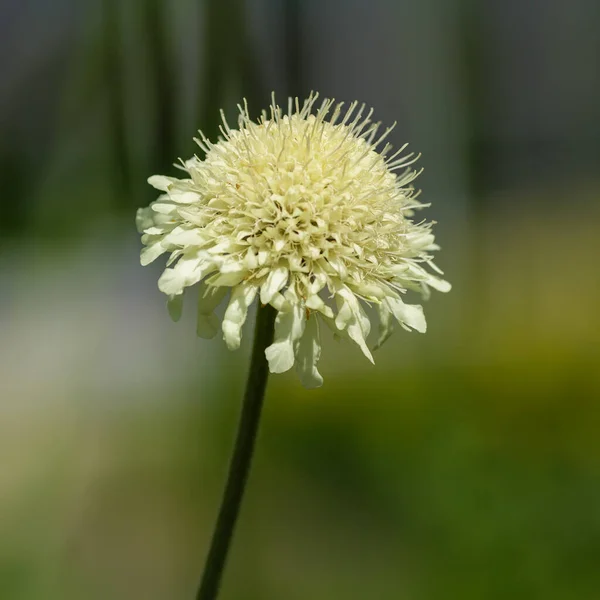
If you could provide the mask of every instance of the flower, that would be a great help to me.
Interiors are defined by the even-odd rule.
[[[408,290],[416,290],[428,297],[430,287],[446,292],[451,285],[425,268],[440,272],[432,262],[430,252],[438,249],[429,223],[412,221],[413,210],[421,208],[411,183],[420,174],[408,167],[418,159],[411,154],[400,156],[406,145],[391,155],[389,142],[378,153],[377,149],[394,127],[387,128],[376,140],[380,124],[371,122],[372,109],[365,116],[365,108],[354,101],[344,113],[342,104],[326,98],[314,112],[318,94],[312,94],[301,106],[290,98],[286,115],[273,99],[269,114],[264,110],[258,122],[251,121],[246,103],[239,107],[238,129],[230,128],[222,112],[222,137],[214,144],[203,135],[195,140],[206,154],[204,161],[195,156],[179,165],[188,175],[183,179],[154,175],[147,181],[162,193],[157,200],[137,212],[137,225],[142,237],[141,263],[145,266],[166,252],[171,255],[157,285],[168,297],[169,312],[175,321],[180,317],[184,290],[199,284],[197,335],[212,338],[220,327],[214,311],[229,292],[229,300],[220,326],[228,349],[238,349],[247,312],[258,295],[261,305],[272,305],[277,311],[274,343],[265,350],[271,372],[282,373],[295,366],[304,385],[311,388],[323,384],[317,365],[321,352],[319,324],[326,323],[336,335],[353,340],[372,363],[373,358],[366,340],[372,326],[364,305],[374,305],[379,315],[379,336],[374,349],[380,346],[392,332],[394,319],[405,329],[426,332],[426,322],[421,305],[406,304],[401,297]]]

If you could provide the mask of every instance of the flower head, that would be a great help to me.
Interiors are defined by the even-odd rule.
[[[213,338],[220,326],[214,310],[229,293],[221,328],[228,348],[237,349],[249,308],[257,296],[263,305],[271,304],[278,312],[275,325],[275,342],[265,351],[271,372],[281,373],[295,366],[306,387],[322,385],[317,365],[320,355],[320,323],[325,323],[338,335],[353,340],[370,361],[374,361],[366,340],[372,326],[364,305],[373,305],[379,313],[379,336],[375,349],[391,335],[394,320],[407,330],[425,331],[426,323],[421,305],[405,304],[401,296],[409,289],[428,295],[430,287],[447,292],[451,286],[425,268],[440,272],[432,263],[430,252],[437,249],[430,223],[412,221],[413,210],[421,208],[411,183],[419,173],[408,167],[417,159],[412,154],[401,156],[404,147],[390,155],[390,143],[377,151],[393,127],[379,135],[379,124],[371,121],[372,112],[353,102],[345,112],[342,104],[326,98],[315,113],[316,94],[312,94],[301,107],[290,99],[287,114],[274,102],[256,123],[251,120],[245,103],[240,109],[238,129],[230,129],[223,115],[222,138],[214,144],[203,135],[196,141],[205,153],[204,161],[196,156],[180,164],[187,178],[149,177],[149,183],[163,193],[149,207],[138,210],[137,223],[144,246],[140,260],[145,266],[165,252],[171,255],[157,285],[167,295],[170,314],[177,321],[185,289],[199,284],[197,335]]]

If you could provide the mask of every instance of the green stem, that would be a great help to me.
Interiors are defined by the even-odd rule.
[[[256,439],[268,376],[268,367],[264,351],[273,341],[276,311],[270,306],[262,307],[258,306],[255,333],[250,366],[236,443],[230,464],[228,477],[204,572],[196,600],[216,600],[223,572],[245,488]]]

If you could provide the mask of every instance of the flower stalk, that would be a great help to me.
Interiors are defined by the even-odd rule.
[[[249,371],[235,446],[229,468],[229,472],[218,517],[207,558],[204,572],[197,595],[195,600],[215,600],[218,594],[223,572],[228,554],[245,489],[256,440],[267,382],[269,370],[264,350],[273,343],[276,310],[268,305],[257,309],[257,313],[253,346]]]

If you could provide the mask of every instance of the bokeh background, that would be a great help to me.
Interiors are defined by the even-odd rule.
[[[222,600],[506,600],[594,600],[600,597],[600,201],[600,4],[595,0],[126,0],[1,0],[0,5],[0,535],[0,598],[8,600],[169,600],[193,598],[216,513],[236,424],[248,356],[250,329],[239,353],[194,337],[193,314],[171,324],[156,284],[161,265],[141,269],[133,212],[155,198],[145,179],[152,173],[176,174],[171,163],[196,151],[192,139],[198,127],[215,137],[219,106],[234,120],[236,103],[245,95],[256,115],[274,89],[280,99],[316,89],[326,96],[368,102],[384,123],[399,122],[392,139],[423,153],[421,186],[443,250],[437,261],[455,287],[449,295],[434,294],[427,307],[429,333],[397,333],[378,353],[374,368],[354,348],[326,339],[322,367],[326,385],[318,391],[303,391],[294,375],[272,377],[253,472],[222,591]]]

